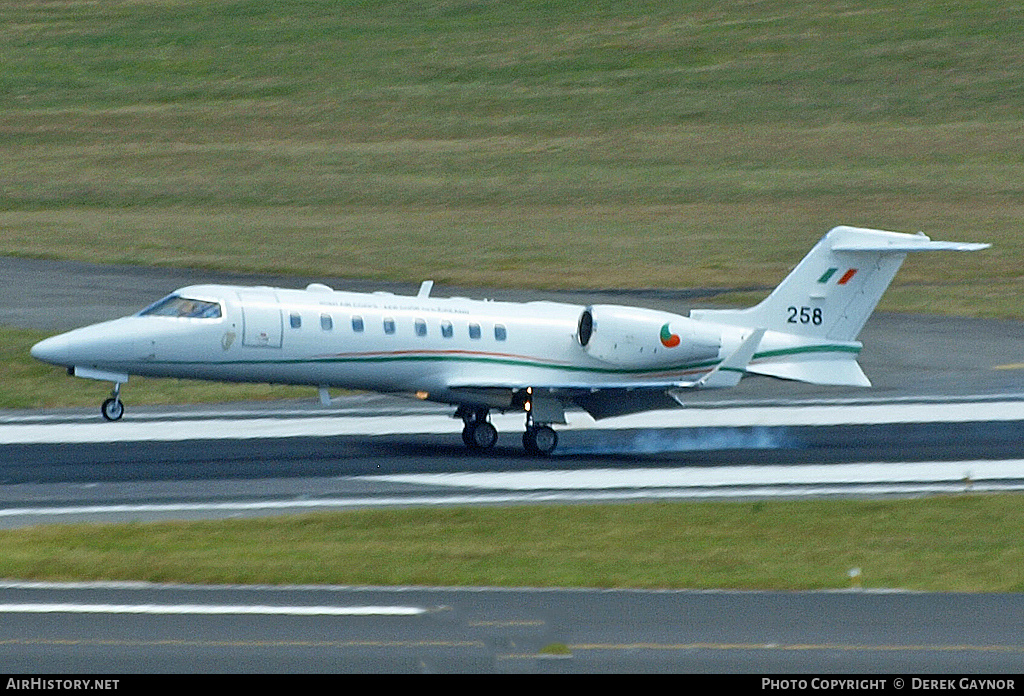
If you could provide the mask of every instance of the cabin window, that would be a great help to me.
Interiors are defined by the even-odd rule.
[[[327,331],[331,331],[333,328],[333,318],[328,314],[321,314],[320,322],[322,330]]]
[[[291,328],[296,329],[301,328],[302,323],[301,316],[297,313],[290,313],[290,324]]]
[[[364,331],[364,319],[360,316],[352,316],[351,322],[352,328],[354,332],[360,333]]]
[[[220,318],[222,314],[221,305],[216,302],[199,300],[187,298],[176,295],[170,295],[142,310],[138,315],[143,316],[161,316],[185,318]]]
[[[495,339],[499,341],[505,341],[507,338],[507,331],[505,326],[500,324],[495,324],[494,331]]]
[[[427,325],[425,320],[421,319],[416,319],[414,323],[415,332],[417,336],[423,337],[427,335]]]
[[[383,322],[383,326],[385,334],[394,334],[396,330],[395,320],[392,318],[384,318]]]
[[[469,337],[472,339],[481,339],[481,328],[479,324],[475,323],[471,323],[469,326]]]
[[[449,321],[441,321],[441,331],[442,337],[447,338],[452,338],[454,334],[453,324]]]

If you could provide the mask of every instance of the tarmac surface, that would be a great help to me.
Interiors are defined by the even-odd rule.
[[[794,674],[821,679],[853,674],[901,676],[934,675],[1019,674],[1024,651],[1018,630],[1024,613],[1023,595],[846,591],[842,592],[757,592],[462,588],[238,587],[151,585],[132,583],[10,583],[0,586],[0,663],[12,674],[406,673],[669,673],[750,675],[750,686],[759,688],[761,674]]]

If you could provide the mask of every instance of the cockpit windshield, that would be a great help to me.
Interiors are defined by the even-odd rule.
[[[170,295],[139,312],[139,316],[157,316],[195,318],[218,318],[222,316],[220,303],[182,297],[177,295]]]

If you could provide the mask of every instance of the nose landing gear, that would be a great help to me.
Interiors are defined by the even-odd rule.
[[[115,382],[110,398],[104,401],[101,406],[101,415],[108,421],[115,421],[120,420],[124,413],[124,406],[119,396],[121,383]]]

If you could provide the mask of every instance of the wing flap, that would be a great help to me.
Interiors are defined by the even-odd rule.
[[[693,381],[676,380],[653,382],[649,380],[612,383],[567,382],[543,384],[531,384],[515,382],[495,383],[449,383],[448,390],[456,395],[462,394],[469,398],[494,397],[511,404],[516,393],[529,389],[539,398],[553,399],[565,404],[575,404],[597,419],[677,406],[682,403],[681,395],[685,390],[696,389],[726,388],[735,386],[747,372],[747,368],[764,334],[765,329],[758,329],[746,337],[734,351],[700,379]]]

